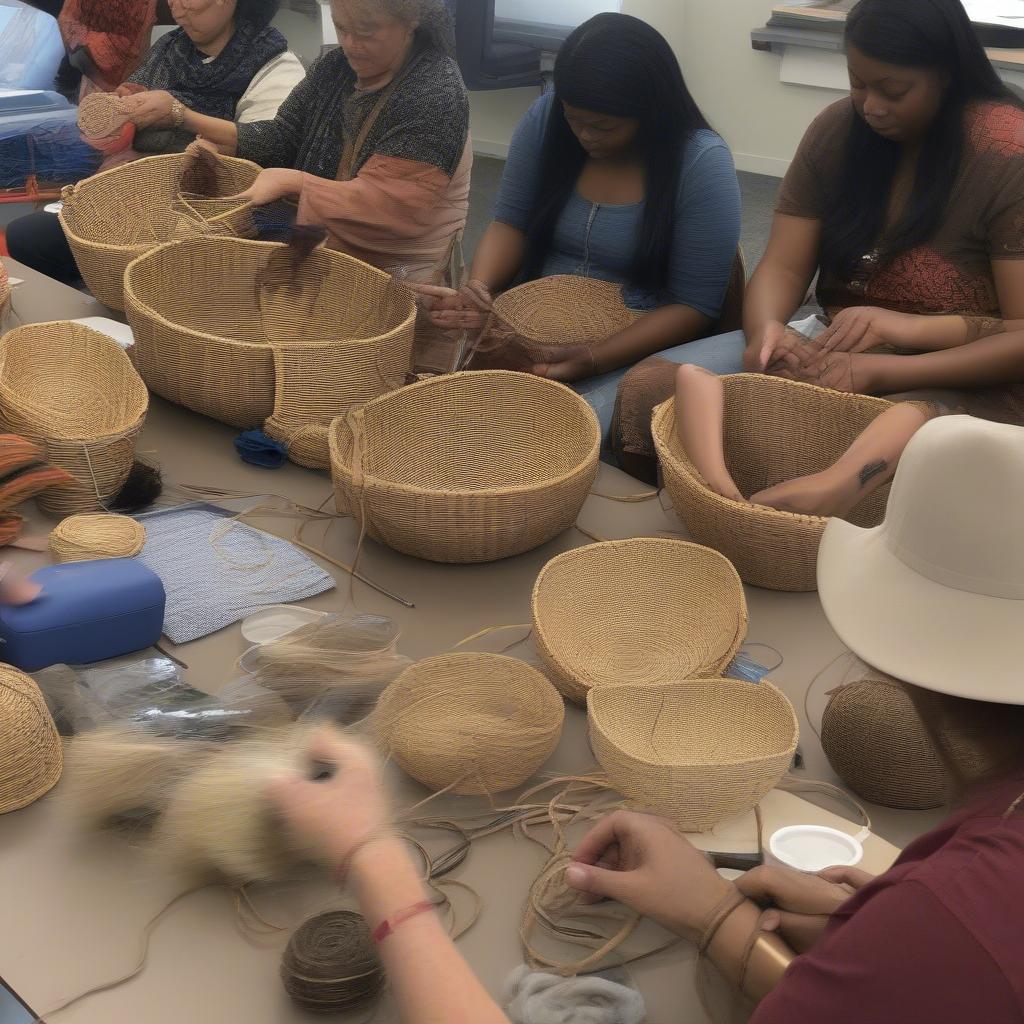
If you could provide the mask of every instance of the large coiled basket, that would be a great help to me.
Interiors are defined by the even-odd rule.
[[[641,685],[604,686],[591,691],[588,698],[588,717],[592,750],[617,790],[644,808],[669,818],[683,831],[702,832],[733,816],[751,810],[779,782],[788,769],[798,742],[799,729],[795,711],[786,697],[769,682],[752,683],[734,679],[714,678]]]
[[[148,391],[122,348],[108,337],[73,321],[35,324],[13,329],[0,342],[0,427],[6,432],[21,435],[39,446],[50,463],[67,471],[75,479],[72,485],[49,488],[36,499],[43,512],[57,516],[102,510],[121,490],[133,465],[136,439],[142,429],[148,408]]]
[[[244,206],[236,200],[227,203],[221,198],[181,197],[179,189],[186,158],[182,153],[144,158],[102,172],[65,189],[59,219],[82,276],[91,292],[108,307],[123,311],[123,283],[125,271],[132,261],[155,246],[181,236],[208,231],[229,231],[221,219]],[[240,159],[222,157],[218,159],[218,189],[223,197],[235,196],[249,188],[261,170],[256,164]],[[171,279],[167,288],[176,287]]]
[[[11,288],[7,271],[4,265],[0,262],[0,336],[4,332],[8,315],[10,311],[11,303]]]
[[[727,465],[742,494],[747,495],[799,476],[820,472],[835,463],[861,432],[891,404],[883,399],[843,393],[761,374],[736,374],[722,377],[725,392],[723,436]],[[706,486],[683,449],[676,430],[674,398],[654,410],[652,431],[665,485],[675,509],[693,538],[726,554],[747,584],[779,591],[815,591],[817,551],[827,519],[742,503],[723,497]],[[874,527],[883,520],[889,487],[884,485],[854,508],[847,519],[860,527]]]
[[[532,600],[534,638],[550,678],[567,698],[582,704],[593,687],[625,683],[646,684],[720,674],[736,654],[746,635],[747,611],[741,582],[730,562],[717,552],[692,543],[667,539],[640,538],[587,545],[558,555],[546,564],[536,579]]]
[[[60,738],[40,689],[32,678],[9,665],[0,665],[0,815],[27,806],[50,790],[60,779],[63,768],[63,756]]]
[[[461,372],[424,380],[382,397],[331,425],[331,456],[337,509],[363,523],[369,536],[401,552],[434,561],[460,563],[493,561],[534,549],[573,525],[597,472],[601,436],[596,416],[583,399],[564,385],[528,374],[505,371]]]

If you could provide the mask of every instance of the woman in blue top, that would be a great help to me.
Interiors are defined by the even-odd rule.
[[[645,356],[715,332],[737,254],[740,226],[740,194],[733,162],[726,144],[709,127],[686,86],[677,60],[667,41],[644,21],[621,14],[599,14],[576,29],[561,49],[554,68],[554,91],[536,100],[515,131],[492,221],[477,248],[468,285],[458,293],[433,288],[433,322],[448,329],[477,327],[492,295],[516,282],[557,274],[583,275],[623,284],[627,305],[647,313],[624,330],[591,346],[559,349],[559,361],[534,365],[533,372],[558,380],[575,382],[596,408],[606,430],[610,421],[616,385],[624,370]]]

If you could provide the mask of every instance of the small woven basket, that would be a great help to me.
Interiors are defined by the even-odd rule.
[[[45,794],[60,780],[63,766],[61,741],[41,691],[33,679],[9,665],[0,665],[0,815],[26,806]]]
[[[767,681],[754,684],[740,680],[719,678],[641,685],[606,686],[592,690],[587,698],[591,748],[615,787],[632,801],[673,821],[684,832],[702,832],[731,817],[751,810],[785,776],[797,745],[799,729],[795,711],[785,696]]]
[[[556,690],[540,672],[519,660],[489,653],[452,653],[423,660],[409,668],[385,690],[366,727],[380,744],[410,776],[434,791],[446,789],[458,794],[495,794],[517,787],[534,775],[546,761],[559,742],[564,718],[564,703]]]
[[[741,646],[747,630],[746,602],[740,580],[730,562],[712,549],[681,541],[649,537],[588,545],[562,554],[547,563],[538,576],[533,590],[532,607],[535,640],[551,680],[567,698],[582,704],[593,687],[626,683],[646,684],[721,674]]]
[[[155,246],[178,237],[209,231],[230,231],[220,220],[245,205],[216,198],[183,198],[178,191],[186,157],[183,153],[145,158],[104,171],[65,189],[59,219],[81,274],[91,292],[107,306],[122,311],[124,272],[132,261]],[[261,168],[248,161],[222,157],[218,161],[218,184],[224,197],[236,195],[251,187]],[[181,286],[172,279],[167,288]]]
[[[528,374],[505,371],[478,371],[434,377],[387,394],[331,425],[331,457],[337,509],[363,523],[369,536],[401,552],[434,561],[460,563],[493,561],[534,549],[574,524],[599,467],[600,431],[594,412],[578,394],[561,384]]]
[[[4,264],[0,261],[0,336],[4,332],[11,305],[11,288],[8,273]]]
[[[531,281],[504,292],[493,303],[493,312],[521,336],[542,345],[568,345],[592,343],[606,338],[630,326],[641,314],[628,309],[623,299],[621,285],[576,275],[556,275]]]
[[[148,392],[124,351],[108,337],[74,322],[36,323],[11,330],[0,342],[0,429],[23,436],[40,447],[49,462],[71,474],[75,483],[45,490],[36,498],[41,510],[56,517],[100,510],[121,491],[133,464],[136,439],[143,427],[148,407]]]
[[[327,429],[332,417],[404,384],[411,366],[415,308],[409,295],[381,272],[341,253],[323,249],[311,253],[293,280],[267,284],[266,277],[288,253],[282,244],[204,236],[163,245],[133,262],[125,275],[126,313],[135,335],[134,359],[149,389],[169,400],[243,430],[267,423],[268,434],[293,445],[288,454],[301,464],[327,468]]]
[[[63,521],[50,532],[49,547],[54,560],[58,562],[134,557],[142,550],[146,539],[145,529],[139,522],[127,516],[114,514],[95,513],[71,516]]]
[[[761,374],[736,374],[723,377],[725,392],[724,443],[727,465],[742,494],[749,496],[760,490],[803,475],[819,472],[834,464],[860,433],[891,404],[883,399],[843,393]],[[726,554],[747,584],[779,591],[816,591],[817,550],[828,519],[736,502],[708,489],[684,451],[675,428],[675,401],[671,399],[654,410],[652,430],[665,485],[676,511],[694,539]],[[883,520],[889,488],[886,484],[855,507],[847,518],[860,527],[874,527]]]

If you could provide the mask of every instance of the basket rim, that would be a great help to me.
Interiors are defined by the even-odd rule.
[[[154,245],[134,258],[125,269],[123,288],[126,305],[131,301],[140,312],[151,318],[161,326],[197,338],[255,350],[272,355],[276,346],[269,340],[261,343],[239,340],[185,326],[169,320],[147,303],[143,302],[135,292],[132,279],[137,267],[147,260],[172,247],[196,244],[226,245],[230,247],[252,247],[270,249],[284,249],[285,243],[209,235],[197,235],[183,239],[177,239]],[[417,313],[415,303],[409,294],[409,312],[399,325],[382,334],[365,339],[349,339],[345,344],[361,344],[376,345],[393,337],[415,324]],[[384,271],[338,250],[321,248],[329,259],[338,259],[343,263],[354,263],[385,279],[391,279]],[[342,340],[297,343],[295,347],[311,350],[336,347]]]
[[[382,487],[394,492],[410,495],[455,495],[473,497],[526,494],[549,488],[590,472],[594,454],[600,455],[601,433],[596,414],[583,397],[562,383],[533,375],[507,370],[464,371],[427,378],[380,396],[355,411],[362,413],[372,406],[390,399],[397,394],[434,386],[440,381],[448,381],[471,374],[475,376],[485,374],[502,379],[510,377],[525,377],[568,395],[583,412],[591,438],[590,453],[580,464],[564,472],[531,483],[485,488],[447,488],[431,487],[394,481],[368,473],[364,473],[362,491],[371,486]],[[346,416],[338,416],[333,419],[328,429],[332,474],[344,475],[346,482],[351,482],[353,476],[348,466],[337,455],[340,432],[346,428]]]
[[[722,759],[713,763],[715,767],[731,767],[760,763],[769,758],[791,757],[799,744],[800,736],[799,720],[792,702],[783,691],[767,678],[758,683],[722,676],[711,676],[641,684],[630,682],[590,688],[586,699],[588,726],[601,733],[602,737],[626,760],[650,770],[671,767],[673,763],[646,761],[613,740],[603,726],[597,711],[593,710],[592,705],[602,699],[602,693],[618,690],[631,690],[635,692],[645,692],[673,688],[683,689],[697,683],[734,684],[739,690],[761,688],[762,692],[770,692],[779,705],[787,711],[793,737],[786,747],[754,757]],[[695,761],[678,767],[708,767],[708,762]]]

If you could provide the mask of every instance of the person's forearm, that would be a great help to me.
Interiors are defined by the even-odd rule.
[[[483,987],[450,940],[437,911],[427,911],[405,921],[380,942],[379,952],[390,982],[403,1024],[508,1024],[508,1019]],[[428,898],[427,892],[406,850],[398,840],[381,840],[365,847],[357,853],[350,867],[350,880],[362,913],[371,929],[375,929],[384,921],[393,919],[397,913]]]
[[[691,307],[679,304],[673,304],[662,307],[644,315],[628,327],[591,347],[595,363],[594,374],[605,373],[635,363],[644,358],[674,345],[686,343],[706,334],[713,322],[710,318]]]
[[[768,322],[787,323],[802,304],[807,292],[810,282],[782,265],[773,265],[762,261],[753,275],[745,293],[743,317],[743,328],[749,345],[759,344]]]
[[[526,235],[521,231],[498,221],[492,221],[479,242],[475,252],[470,277],[483,283],[494,294],[509,286],[521,269],[527,250]]]
[[[939,351],[960,347],[983,338],[1009,332],[1024,330],[1024,321],[1004,321],[996,318],[955,315],[920,315],[915,317],[917,327],[910,337],[902,343],[902,347],[924,352]]]
[[[200,136],[217,146],[218,150],[225,155],[234,156],[237,151],[237,142],[238,136],[235,122],[203,115],[186,108],[182,127],[186,130]]]
[[[707,954],[726,980],[756,1002],[761,1000],[781,981],[786,969],[796,955],[778,935],[762,932],[758,939],[756,935],[762,911],[752,900],[747,900],[721,924],[707,950]]]

